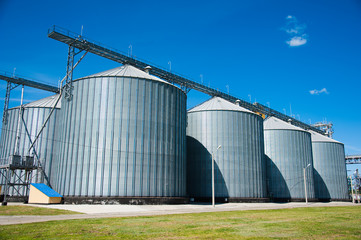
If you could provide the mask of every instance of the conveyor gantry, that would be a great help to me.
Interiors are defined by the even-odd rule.
[[[277,111],[258,103],[253,104],[241,99],[204,85],[191,80],[178,74],[172,73],[154,65],[129,57],[117,50],[105,46],[90,40],[80,35],[59,27],[54,26],[48,30],[48,37],[57,40],[80,50],[84,50],[117,62],[123,64],[128,64],[143,70],[148,66],[151,67],[149,73],[167,81],[181,86],[182,88],[189,89],[193,89],[202,92],[211,96],[218,96],[232,102],[238,101],[239,105],[256,113],[260,113],[269,116],[274,116],[285,121],[302,128],[306,130],[312,130],[321,134],[325,134],[323,131]]]
[[[346,163],[347,164],[361,164],[361,155],[348,155],[345,157]]]
[[[7,73],[0,73],[0,79],[14,84],[22,85],[43,90],[52,92],[57,93],[59,92],[59,88],[57,87],[41,83],[29,80],[19,77],[13,76]]]
[[[2,122],[5,123],[7,122],[7,112],[9,104],[10,96],[10,91],[20,85],[26,86],[52,92],[57,93],[59,92],[59,88],[45,84],[38,82],[33,81],[19,77],[15,76],[15,75],[4,72],[0,74],[0,80],[3,80],[7,82],[6,94],[5,95],[4,104],[3,117]]]

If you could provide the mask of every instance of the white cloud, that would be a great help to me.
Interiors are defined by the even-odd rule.
[[[305,33],[306,26],[307,25],[298,23],[298,22],[297,18],[289,14],[286,18],[286,26],[281,29],[286,32],[289,36],[290,37],[288,41],[285,42],[291,47],[294,47],[301,46],[306,44],[308,40],[308,36]]]
[[[324,88],[320,90],[320,93],[324,93],[329,94],[329,93],[326,88]]]
[[[323,93],[328,94],[329,94],[329,93],[326,88],[322,88],[321,90],[315,90],[317,89],[311,90],[308,92],[312,95],[318,95]]]
[[[296,36],[292,38],[288,41],[285,42],[291,47],[299,46],[303,45],[307,43],[307,39],[303,37],[298,37]]]

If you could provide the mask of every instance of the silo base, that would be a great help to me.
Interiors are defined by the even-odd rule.
[[[268,202],[270,201],[269,198],[244,198],[226,197],[216,197],[215,200],[216,203],[259,203]],[[191,202],[212,202],[212,201],[211,197],[193,197],[192,199],[191,197]]]
[[[337,201],[338,202],[352,202],[352,199],[350,198],[348,199],[332,199],[329,201],[333,202]]]
[[[229,202],[232,203],[263,203],[270,202],[270,199],[268,198],[229,198]]]
[[[281,203],[290,202],[305,202],[305,199],[301,198],[290,198],[292,199],[288,198],[273,198],[272,197],[271,202]],[[308,202],[319,202],[319,200],[314,198],[310,198],[312,199],[308,199]]]
[[[64,204],[93,204],[110,205],[115,204],[138,205],[151,205],[172,204],[189,204],[189,198],[181,197],[64,197]]]

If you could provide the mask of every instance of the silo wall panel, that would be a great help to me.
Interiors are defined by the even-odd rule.
[[[309,133],[295,130],[265,130],[264,132],[266,161],[267,161],[267,178],[269,195],[271,198],[284,199],[305,199],[305,194],[304,185],[303,168],[310,164],[312,165],[306,169],[306,182],[309,199],[315,199],[314,180],[312,166],[313,166],[312,151],[311,138]]]
[[[312,142],[313,156],[314,165],[315,185],[316,198],[322,199],[339,200],[348,200],[349,198],[348,194],[347,175],[344,150],[344,145],[340,143],[328,142]]]
[[[266,192],[265,165],[264,156],[263,133],[263,122],[261,118],[253,114],[236,111],[201,111],[188,113],[187,140],[187,177],[188,194],[192,197],[211,197],[212,192],[211,179],[212,151],[216,151],[214,154],[215,164],[215,193],[216,197],[242,198],[266,198]],[[219,145],[223,146],[217,151],[216,150]]]
[[[185,151],[185,125],[178,119],[184,119],[186,95],[179,89],[168,84],[144,79],[113,77],[95,77],[74,82],[73,100],[69,101],[62,99],[62,104],[67,112],[63,114],[62,151],[58,159],[59,166],[58,170],[59,182],[57,188],[60,193],[66,196],[107,197],[185,197],[185,156],[181,151]],[[175,172],[182,172],[176,176]]]

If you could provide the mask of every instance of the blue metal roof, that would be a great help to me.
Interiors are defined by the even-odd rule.
[[[52,189],[48,186],[42,183],[32,183],[31,185],[33,186],[46,195],[46,196],[51,197],[64,197]]]

